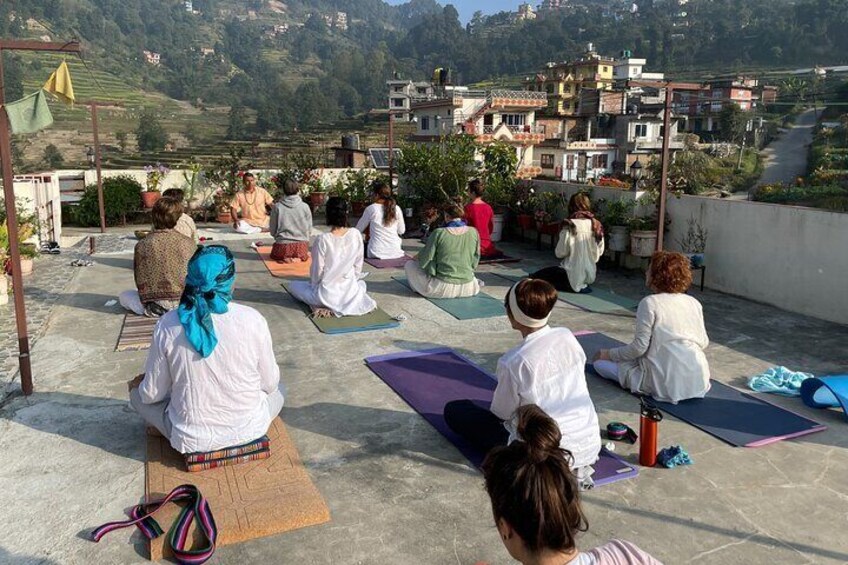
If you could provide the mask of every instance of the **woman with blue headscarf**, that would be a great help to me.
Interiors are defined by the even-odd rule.
[[[163,316],[156,327],[144,374],[130,383],[130,403],[146,422],[168,438],[172,446],[181,453],[205,452],[247,443],[263,436],[283,407],[284,393],[267,323],[260,313],[252,308],[231,302],[235,275],[234,257],[225,246],[200,247],[189,263],[185,289],[178,309]]]

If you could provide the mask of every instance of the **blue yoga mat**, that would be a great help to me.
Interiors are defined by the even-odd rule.
[[[486,407],[490,406],[496,382],[493,376],[466,358],[447,348],[439,348],[422,351],[410,351],[366,358],[368,367],[385,382],[429,423],[447,439],[477,468],[482,464],[485,455],[449,428],[444,420],[444,407],[450,401],[467,399]],[[602,448],[598,461],[593,466],[595,470],[593,478],[596,485],[603,485],[638,476],[638,470],[613,453]]]
[[[432,299],[424,297],[431,302],[457,319],[462,320],[478,319],[502,316],[506,315],[505,309],[501,301],[481,291],[476,296],[467,298],[441,299]],[[393,279],[411,290],[408,280],[404,277],[393,277]]]
[[[846,418],[848,418],[848,375],[835,375],[837,376],[814,377],[803,381],[800,390],[802,400],[808,406],[814,408],[822,408],[841,407]]]
[[[758,397],[738,390],[715,380],[711,380],[711,389],[704,398],[687,400],[674,404],[663,402],[654,403],[660,410],[688,423],[734,446],[756,447],[825,430],[826,426],[766,401]],[[625,344],[601,333],[576,334],[590,362],[598,350],[619,347]],[[590,373],[596,374],[590,363],[587,367]]]
[[[632,316],[638,307],[638,301],[614,293],[595,286],[591,288],[590,292],[571,293],[567,292],[557,292],[560,300],[589,312],[605,314],[612,314]],[[518,276],[511,274],[496,273],[501,277],[511,281],[516,282],[530,275]]]

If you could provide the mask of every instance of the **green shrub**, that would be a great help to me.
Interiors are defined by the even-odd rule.
[[[103,180],[104,205],[107,226],[126,222],[126,216],[140,209],[141,203],[140,194],[143,188],[139,182],[128,176],[109,177]],[[76,223],[82,226],[98,226],[100,221],[97,185],[90,185],[85,188],[84,194],[77,207],[74,215]]]

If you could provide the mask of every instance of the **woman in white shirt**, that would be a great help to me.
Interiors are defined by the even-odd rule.
[[[293,281],[289,287],[291,294],[297,299],[312,307],[314,315],[319,317],[340,316],[357,316],[369,313],[377,307],[376,303],[367,293],[365,281],[361,280],[364,260],[364,247],[361,232],[348,228],[349,205],[344,199],[337,197],[329,198],[326,205],[326,220],[332,231],[318,236],[313,243],[311,251],[312,263],[309,282],[303,281]]]
[[[268,326],[264,318],[254,309],[231,302],[235,271],[232,253],[224,246],[200,247],[189,264],[185,290],[178,308],[162,317],[156,327],[143,375],[130,382],[130,403],[145,421],[168,439],[173,448],[182,453],[206,452],[248,443],[266,434],[271,423],[281,411],[284,401],[284,392]]]
[[[682,400],[704,397],[710,389],[710,371],[704,352],[709,343],[704,321],[702,306],[695,298],[685,294],[692,282],[690,262],[683,254],[661,251],[653,254],[645,283],[655,293],[641,300],[637,310],[635,338],[628,346],[598,352],[593,367],[602,377],[618,382],[621,386],[635,393],[647,394],[657,400],[675,403]]]
[[[604,253],[604,229],[600,221],[596,219],[591,210],[591,201],[586,193],[581,192],[572,196],[569,202],[569,219],[565,221],[555,251],[556,257],[562,259],[561,266],[549,267],[532,274],[531,278],[545,280],[550,283],[560,292],[581,292],[596,280],[596,264]]]
[[[513,286],[508,292],[505,305],[512,327],[521,333],[524,341],[500,358],[497,369],[497,385],[489,411],[466,400],[450,402],[445,406],[445,419],[450,429],[485,451],[517,440],[515,413],[522,405],[535,404],[556,421],[562,435],[561,447],[573,453],[572,466],[583,488],[592,488],[592,465],[597,461],[601,447],[598,418],[587,388],[585,373],[585,353],[570,330],[563,328],[550,328],[548,319],[558,297],[555,289],[545,281],[524,279]]]
[[[368,241],[367,252],[369,258],[384,260],[398,259],[406,255],[402,249],[402,236],[405,232],[406,228],[402,212],[396,201],[391,189],[387,183],[379,180],[373,183],[372,188],[374,199],[374,203],[368,206],[356,226],[357,230],[364,234],[368,233]]]

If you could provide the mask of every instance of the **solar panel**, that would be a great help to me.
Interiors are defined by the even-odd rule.
[[[379,148],[375,149],[370,149],[369,154],[375,168],[380,169],[387,169],[389,166],[389,149]],[[393,149],[395,162],[399,159],[402,153],[400,149]]]

